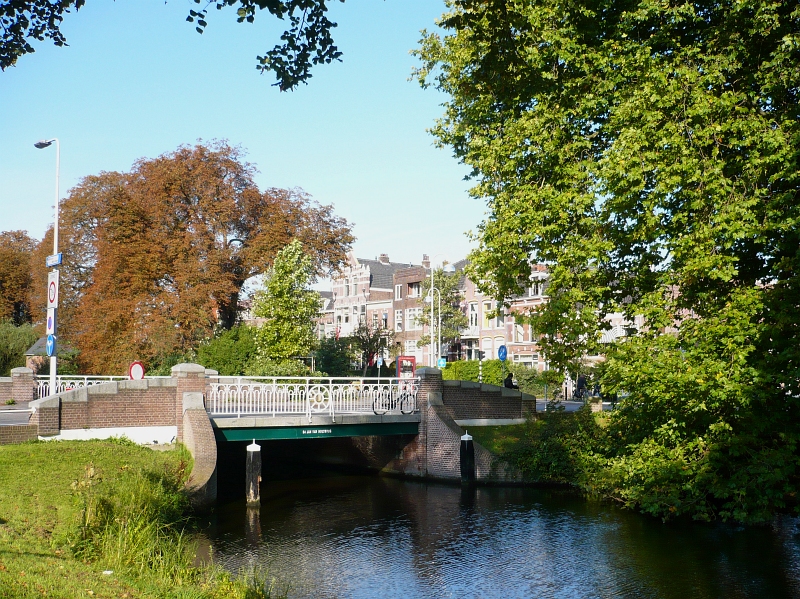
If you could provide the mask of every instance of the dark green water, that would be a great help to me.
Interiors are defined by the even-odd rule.
[[[567,598],[650,598],[669,599],[760,598],[769,599],[800,598],[800,520],[781,518],[772,527],[754,528],[684,524],[669,525],[604,504],[588,502],[568,494],[521,488],[479,488],[467,491],[455,487],[364,476],[334,475],[308,478],[298,472],[298,477],[266,481],[262,488],[262,505],[259,516],[248,518],[244,501],[221,504],[208,533],[216,561],[235,573],[254,567],[265,569],[282,584],[290,586],[289,597],[338,598]]]

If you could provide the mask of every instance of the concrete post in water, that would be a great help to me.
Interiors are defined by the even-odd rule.
[[[466,432],[461,438],[460,447],[460,461],[461,483],[466,484],[474,483],[476,476],[474,446],[472,437]]]
[[[260,505],[261,460],[260,446],[254,442],[247,446],[246,483],[246,501],[248,506]]]

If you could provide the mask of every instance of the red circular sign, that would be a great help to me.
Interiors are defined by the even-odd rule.
[[[48,298],[50,303],[54,303],[56,299],[56,284],[55,282],[51,282],[48,289]]]
[[[143,363],[139,361],[134,361],[129,368],[129,378],[132,380],[141,380],[145,378],[145,369]]]

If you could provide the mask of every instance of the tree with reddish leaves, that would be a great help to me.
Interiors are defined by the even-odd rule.
[[[338,266],[353,240],[349,223],[334,214],[331,206],[320,206],[301,190],[268,189],[261,192],[254,182],[255,167],[243,161],[242,151],[223,142],[181,148],[170,154],[138,161],[128,173],[103,173],[82,179],[62,204],[61,221],[65,260],[62,270],[64,312],[61,316],[60,331],[80,349],[80,360],[84,370],[105,373],[123,371],[134,358],[153,364],[170,355],[187,354],[218,327],[229,328],[236,323],[239,295],[246,280],[267,270],[278,251],[295,238],[301,241],[314,262],[315,271],[321,275]]]
[[[30,322],[32,313],[31,292],[33,281],[31,273],[31,253],[37,243],[24,231],[0,232],[0,320],[9,319],[17,325]],[[44,262],[40,265],[44,270]]]

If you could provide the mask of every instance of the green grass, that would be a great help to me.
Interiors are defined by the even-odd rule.
[[[496,455],[502,456],[513,451],[523,437],[527,428],[532,425],[527,424],[522,424],[498,426],[493,426],[469,427],[468,431],[475,441]]]
[[[215,567],[194,567],[195,549],[187,499],[181,490],[191,464],[190,456],[183,448],[161,453],[123,441],[62,441],[0,446],[0,597],[18,598],[47,597],[70,599],[77,597],[209,599],[258,599],[270,596],[264,588],[265,577],[235,580]]]

